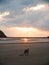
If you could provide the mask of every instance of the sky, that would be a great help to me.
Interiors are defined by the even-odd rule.
[[[42,37],[49,36],[49,0],[0,0],[0,30],[1,30],[9,37]]]

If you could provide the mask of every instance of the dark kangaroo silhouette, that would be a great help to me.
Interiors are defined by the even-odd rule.
[[[24,50],[24,55],[27,56],[29,55],[29,48]]]

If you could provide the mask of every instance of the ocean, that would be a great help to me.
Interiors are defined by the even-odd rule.
[[[0,38],[0,43],[26,43],[39,42],[49,42],[49,38],[43,37],[19,37],[15,38]]]

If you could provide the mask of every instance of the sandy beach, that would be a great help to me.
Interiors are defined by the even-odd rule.
[[[0,65],[49,65],[49,43],[34,43],[30,44],[26,43],[24,44],[20,44],[14,43],[16,44],[12,43],[14,44],[10,43],[12,44],[0,44]],[[29,48],[29,56],[25,56],[24,53],[25,48],[26,49]]]
[[[49,0],[0,0],[0,65],[49,65]]]

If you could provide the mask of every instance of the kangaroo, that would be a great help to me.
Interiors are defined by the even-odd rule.
[[[24,55],[27,56],[29,55],[29,48],[24,50]]]

